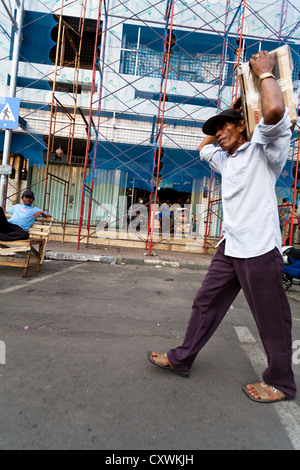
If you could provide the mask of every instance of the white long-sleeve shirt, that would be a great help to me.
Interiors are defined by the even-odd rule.
[[[200,153],[200,159],[208,162],[211,168],[222,175],[223,235],[226,240],[225,255],[241,258],[248,258],[261,255],[277,247],[281,252],[281,236],[275,187],[276,182],[284,166],[288,156],[290,145],[291,132],[290,128],[291,124],[287,108],[284,117],[276,125],[265,125],[262,117],[252,136],[251,142],[247,142],[240,146],[232,156],[219,147],[212,145],[205,146]]]

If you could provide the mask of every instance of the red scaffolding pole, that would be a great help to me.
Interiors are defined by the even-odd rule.
[[[87,193],[85,181],[86,181],[87,171],[89,159],[90,146],[91,142],[91,134],[92,126],[96,132],[96,129],[93,120],[92,116],[93,106],[93,99],[95,91],[95,84],[96,78],[97,68],[99,61],[97,60],[98,56],[98,52],[99,36],[102,33],[101,28],[102,6],[102,0],[100,0],[98,7],[97,22],[95,39],[94,50],[94,56],[92,76],[91,93],[89,113],[89,117],[87,135],[87,141],[86,146],[84,166],[83,173],[83,179],[81,199],[80,214],[79,222],[78,237],[77,248],[80,249],[80,241],[83,222],[85,202],[86,193]],[[89,190],[89,212],[88,216],[90,219],[90,205],[92,196],[90,187]],[[95,153],[97,146],[97,141],[95,147]],[[97,118],[100,119],[100,113]],[[89,224],[89,218],[88,220],[88,226]]]
[[[160,166],[164,150],[163,137],[167,135],[166,128],[166,109],[168,76],[171,69],[170,56],[174,23],[174,14],[175,0],[167,0],[164,49],[162,60],[160,95],[157,108],[157,114],[155,132],[155,144],[152,177],[152,187],[149,208],[149,220],[146,247],[151,255],[153,244],[156,207],[158,202],[158,192],[161,181],[159,176]],[[89,197],[89,205],[87,217],[87,223],[88,235],[90,228],[91,209],[94,180],[93,176],[96,163],[97,142],[94,149],[93,165],[91,169],[92,177],[91,184],[88,188],[86,184],[91,138],[91,132],[93,124],[92,115],[93,94],[95,90],[95,78],[97,63],[97,46],[101,20],[102,0],[100,0],[97,21],[97,29],[95,45],[95,57],[93,69],[92,89],[89,116],[88,134],[84,166],[78,238],[78,249],[80,242],[84,216],[84,207]],[[230,0],[226,0],[226,13],[223,17],[224,27],[223,49],[220,69],[219,86],[219,92],[217,98],[217,111],[221,109],[221,94],[224,84],[223,72],[227,64],[228,32],[232,25],[237,25],[236,17],[239,12],[237,32],[237,58],[235,63],[237,68],[243,57],[245,47],[244,42],[244,28],[246,8],[251,9],[245,0],[240,1],[230,27],[227,26],[228,16],[231,11]],[[115,63],[105,64],[110,71],[121,77],[121,90],[127,86],[135,87],[135,82],[139,80],[139,76],[133,80],[118,71]],[[204,252],[206,248],[211,226],[210,213],[211,195],[213,188],[214,173],[211,173],[210,187],[207,212],[207,221],[204,239]],[[124,23],[128,20],[133,21],[138,21],[151,28],[142,15],[143,9],[140,13],[132,12],[128,9],[128,17],[115,15],[119,20],[119,24]],[[115,159],[121,163],[116,169],[126,167],[128,161],[134,161],[136,157],[122,162],[120,151],[116,144],[115,148],[116,152],[110,150],[111,156],[107,161]],[[100,134],[99,129],[100,109],[102,97],[102,84],[100,82],[98,102],[98,126],[94,127],[97,141]],[[237,97],[238,87],[237,71],[235,68],[234,79],[232,85],[232,101]],[[106,97],[115,95],[118,100],[118,89],[110,91]],[[128,106],[126,111],[139,115],[133,108]],[[103,27],[103,42],[108,31]],[[138,144],[134,144],[132,148],[138,145],[145,145],[146,139]],[[283,0],[282,11],[286,11],[285,5],[287,0]],[[111,141],[101,134],[101,139]],[[187,172],[183,164],[179,167]],[[128,105],[120,100],[122,105]],[[188,113],[186,117],[192,118]]]
[[[155,184],[155,190],[151,192],[149,209],[150,231],[150,238],[147,239],[146,248],[149,243],[149,257],[152,253],[153,235],[155,219],[158,191],[160,180],[159,175],[162,152],[162,146],[163,132],[165,121],[164,122],[165,114],[165,107],[167,92],[166,94],[169,69],[170,65],[170,53],[172,46],[173,23],[174,19],[174,10],[175,0],[170,0],[167,5],[166,14],[166,22],[167,20],[166,29],[165,44],[163,56],[163,64],[161,75],[161,87],[156,126],[157,131],[155,140],[157,145],[154,152],[153,175],[153,181]]]

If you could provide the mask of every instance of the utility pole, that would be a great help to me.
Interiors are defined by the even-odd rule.
[[[10,98],[14,98],[16,94],[16,90],[18,70],[19,56],[20,46],[22,35],[22,26],[24,10],[24,0],[15,0],[16,16],[15,20],[14,17],[13,12],[9,12],[6,6],[7,12],[12,22],[14,28],[13,51],[12,57],[11,76],[9,95]],[[11,144],[12,130],[10,129],[6,129],[4,139],[3,155],[2,164],[7,166],[8,162]],[[6,182],[6,175],[1,175],[0,184],[0,206],[4,207],[4,201]],[[4,5],[3,0],[1,1]]]

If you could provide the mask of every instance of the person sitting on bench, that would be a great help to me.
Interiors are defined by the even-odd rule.
[[[28,231],[39,216],[42,216],[47,218],[51,216],[42,211],[40,208],[32,206],[34,199],[34,193],[30,190],[25,190],[22,195],[22,200],[23,204],[17,204],[7,210],[7,214],[12,214],[12,217],[8,221],[5,215],[3,208],[0,206],[0,241],[5,241],[26,240],[30,237]]]

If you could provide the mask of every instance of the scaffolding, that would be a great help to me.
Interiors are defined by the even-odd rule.
[[[161,162],[165,152],[163,144],[163,137],[166,133],[168,127],[166,105],[168,98],[168,89],[169,73],[172,69],[172,49],[176,42],[176,37],[173,32],[175,28],[179,28],[183,26],[178,24],[174,18],[176,5],[183,3],[172,0],[167,0],[165,7],[164,21],[161,25],[164,29],[163,43],[164,47],[161,53],[161,77],[158,104],[156,108],[155,129],[153,142],[153,167],[151,181],[152,185],[148,204],[149,212],[149,219],[147,235],[144,240],[151,256],[157,206],[158,194],[163,177],[160,173],[162,167]],[[238,92],[238,67],[241,62],[247,60],[246,51],[245,15],[254,14],[258,22],[263,20],[259,12],[253,10],[245,0],[242,0],[236,8],[229,24],[229,12],[233,10],[231,1],[227,0],[225,15],[222,19],[224,26],[222,56],[219,68],[220,72],[218,79],[218,91],[216,111],[220,111],[224,106],[224,101],[222,94],[229,81],[231,81],[231,102],[237,98]],[[210,178],[205,221],[205,230],[203,246],[204,252],[208,249],[213,216],[220,220],[219,227],[219,234],[222,220],[222,212],[219,207],[221,203],[220,199],[214,195],[213,182],[216,177],[212,171]],[[118,18],[119,22],[125,24],[128,20],[138,21],[149,29],[153,29],[153,24],[144,20],[144,8],[139,12],[130,10],[128,5],[129,16],[116,15],[113,8],[109,9],[109,0],[104,5],[105,25],[102,30],[102,47],[105,47],[106,38],[110,31],[107,20],[107,16]],[[283,44],[294,35],[299,24],[291,25],[288,34],[284,35],[284,29],[288,7],[292,4],[287,0],[283,0],[281,5],[280,26],[279,31],[273,31],[270,26],[270,31],[278,39],[279,44]],[[231,77],[226,76],[224,72],[228,63],[227,50],[233,45],[227,40],[232,29],[236,30],[236,48],[234,52],[235,58]],[[80,243],[81,231],[83,223],[83,210],[85,202],[85,194],[89,198],[89,209],[93,200],[93,187],[95,180],[93,175],[90,187],[84,180],[81,205],[81,214],[78,237],[78,248]],[[106,139],[101,130],[100,118],[101,102],[105,98],[103,92],[104,83],[101,83],[99,92],[98,113],[98,123],[95,131],[97,138],[96,149],[99,136]],[[95,63],[99,64],[100,75],[102,80],[106,69],[111,69],[111,64],[105,62],[105,52],[102,48],[102,55],[100,60],[95,55]],[[135,83],[128,81],[115,68],[115,75],[119,77],[123,87],[131,86],[135,87]],[[258,50],[264,37],[255,36]],[[191,2],[187,2],[185,7],[195,14],[195,8],[190,6]],[[293,193],[293,200],[292,205],[294,210],[297,193],[295,189]],[[90,230],[90,209],[87,224],[88,234]],[[296,165],[298,169],[298,160],[299,150],[297,150]],[[95,170],[96,158],[94,153],[93,168]],[[127,107],[127,111],[135,113],[134,109]],[[298,171],[293,188],[297,187],[297,179]],[[208,23],[204,29],[212,29]],[[153,7],[157,8],[158,4],[154,2]],[[99,15],[101,15],[100,9],[102,5],[99,4]],[[183,164],[181,170],[186,171]],[[123,167],[121,163],[117,168]],[[202,2],[197,2],[199,7]],[[117,157],[120,161],[121,154]],[[218,210],[213,209],[218,205]],[[296,142],[296,148],[300,147]],[[139,143],[143,145],[143,140]]]
[[[168,0],[147,2],[143,1],[95,0],[96,24],[89,109],[84,113],[77,103],[78,81],[82,43],[88,0],[83,1],[77,28],[67,23],[63,11],[70,3],[62,0],[58,13],[58,30],[49,118],[49,130],[47,138],[46,176],[40,183],[44,183],[44,211],[49,210],[53,180],[61,186],[63,194],[60,221],[63,228],[63,240],[68,219],[68,206],[73,147],[78,114],[83,120],[86,130],[86,144],[82,177],[77,239],[78,249],[85,236],[81,234],[86,226],[87,243],[98,230],[93,228],[97,217],[91,215],[95,206],[108,214],[106,230],[117,225],[127,233],[134,219],[124,210],[102,200],[95,188],[112,180],[112,174],[124,179],[118,198],[126,196],[126,174],[131,176],[131,202],[135,202],[133,193],[143,190],[146,194],[142,204],[147,208],[145,230],[136,231],[135,236],[143,242],[150,257],[153,247],[165,241],[163,236],[157,235],[158,205],[161,193],[172,184],[172,180],[181,181],[180,193],[191,194],[191,187],[197,189],[192,205],[196,208],[184,237],[196,241],[195,247],[207,253],[221,234],[222,222],[222,209],[220,195],[220,178],[200,163],[196,150],[202,138],[201,123],[210,115],[228,107],[238,96],[238,66],[268,42],[274,46],[285,44],[294,45],[294,83],[299,82],[299,21],[288,22],[292,12],[298,10],[290,0],[275,1],[278,19],[274,22],[266,21],[268,9],[272,7],[261,2],[234,1],[226,0],[218,11],[217,2]],[[282,193],[289,196],[292,219],[285,219],[284,239],[292,243],[292,232],[288,233],[287,226],[292,223],[299,196],[299,136],[294,132],[291,147],[291,167],[287,170],[289,174],[288,182],[281,185]],[[72,107],[65,105],[57,96],[57,77],[63,65],[74,69],[73,87],[68,93],[73,102]],[[67,144],[61,157],[68,167],[67,178],[61,178],[49,171],[50,156],[56,151],[62,134],[66,136]],[[188,46],[199,32],[205,35],[207,43],[195,54]],[[66,64],[63,54],[68,41],[74,52],[74,62]],[[75,44],[70,33],[71,29],[80,38]],[[255,27],[249,32],[249,17]],[[135,210],[136,221],[143,219]],[[191,226],[196,227],[197,237],[191,230]],[[184,185],[187,181],[189,190],[185,193]],[[197,169],[202,168],[203,172],[198,176]]]
[[[83,37],[86,11],[88,0],[81,1],[81,12],[76,25],[68,23],[64,17],[65,0],[61,0],[61,6],[52,13],[57,22],[57,35],[54,64],[53,68],[45,76],[39,71],[40,78],[32,81],[27,85],[21,88],[23,91],[30,88],[32,84],[38,89],[38,82],[50,84],[52,90],[50,103],[42,103],[36,114],[47,105],[50,109],[47,117],[49,122],[48,135],[44,131],[44,141],[40,141],[34,133],[26,128],[26,120],[20,118],[19,126],[25,135],[29,135],[41,146],[45,145],[46,152],[45,165],[45,176],[34,183],[32,189],[43,187],[41,204],[47,213],[49,209],[53,183],[57,183],[62,189],[63,194],[61,208],[61,214],[57,217],[63,229],[63,240],[67,219],[67,208],[69,196],[70,177],[72,165],[72,155],[75,136],[76,116],[82,111],[77,105],[78,81],[80,70],[80,60],[82,52],[82,41]],[[24,1],[15,3],[16,5],[4,6],[12,22],[15,31],[13,40],[15,44],[21,34],[21,23],[19,17],[23,17],[24,9]],[[68,169],[66,178],[61,178],[49,171],[49,162],[53,154],[67,165]],[[63,67],[67,67],[73,71],[72,81],[69,79],[70,87],[61,89],[62,83],[57,80]],[[6,199],[17,200],[23,188],[16,191],[14,187],[12,194],[6,194]],[[10,158],[12,162],[16,159],[20,167],[19,153],[14,153],[10,148]],[[63,104],[57,95],[62,91],[67,98],[68,104]],[[65,52],[67,47],[72,50],[72,58],[65,58]],[[14,94],[17,87],[17,74],[11,87]],[[50,36],[51,31],[39,31],[40,35]],[[13,6],[17,8],[18,16],[15,21]],[[64,149],[62,149],[60,143],[64,139]],[[42,15],[31,22],[38,22]],[[15,57],[14,63],[19,64]],[[29,144],[29,151],[33,144]],[[32,45],[33,49],[38,46]],[[20,149],[20,153],[25,149]]]
[[[52,182],[56,181],[63,187],[63,201],[62,216],[61,220],[63,229],[63,240],[64,240],[67,217],[67,211],[69,195],[70,179],[76,120],[76,116],[78,112],[77,106],[78,82],[80,67],[80,61],[84,28],[87,0],[82,1],[81,6],[81,12],[77,29],[67,23],[63,17],[64,5],[64,0],[62,0],[60,12],[58,16],[58,29],[54,71],[52,89],[52,98],[50,106],[50,121],[48,138],[46,142],[47,147],[46,168],[43,208],[46,213],[50,213],[49,210],[51,195]],[[73,78],[72,89],[67,93],[73,103],[71,112],[56,96],[57,84],[57,78],[59,69],[65,66],[72,68],[74,73]],[[68,175],[67,179],[63,179],[49,172],[49,168],[50,154],[56,152],[58,157],[64,161],[68,167]],[[65,152],[60,148],[56,148],[57,137],[64,131],[67,136],[67,143]],[[74,59],[66,63],[64,55],[67,41],[73,49]],[[65,116],[65,122],[61,123],[57,117],[61,115]],[[78,39],[76,43],[72,37],[70,31],[74,33]]]

